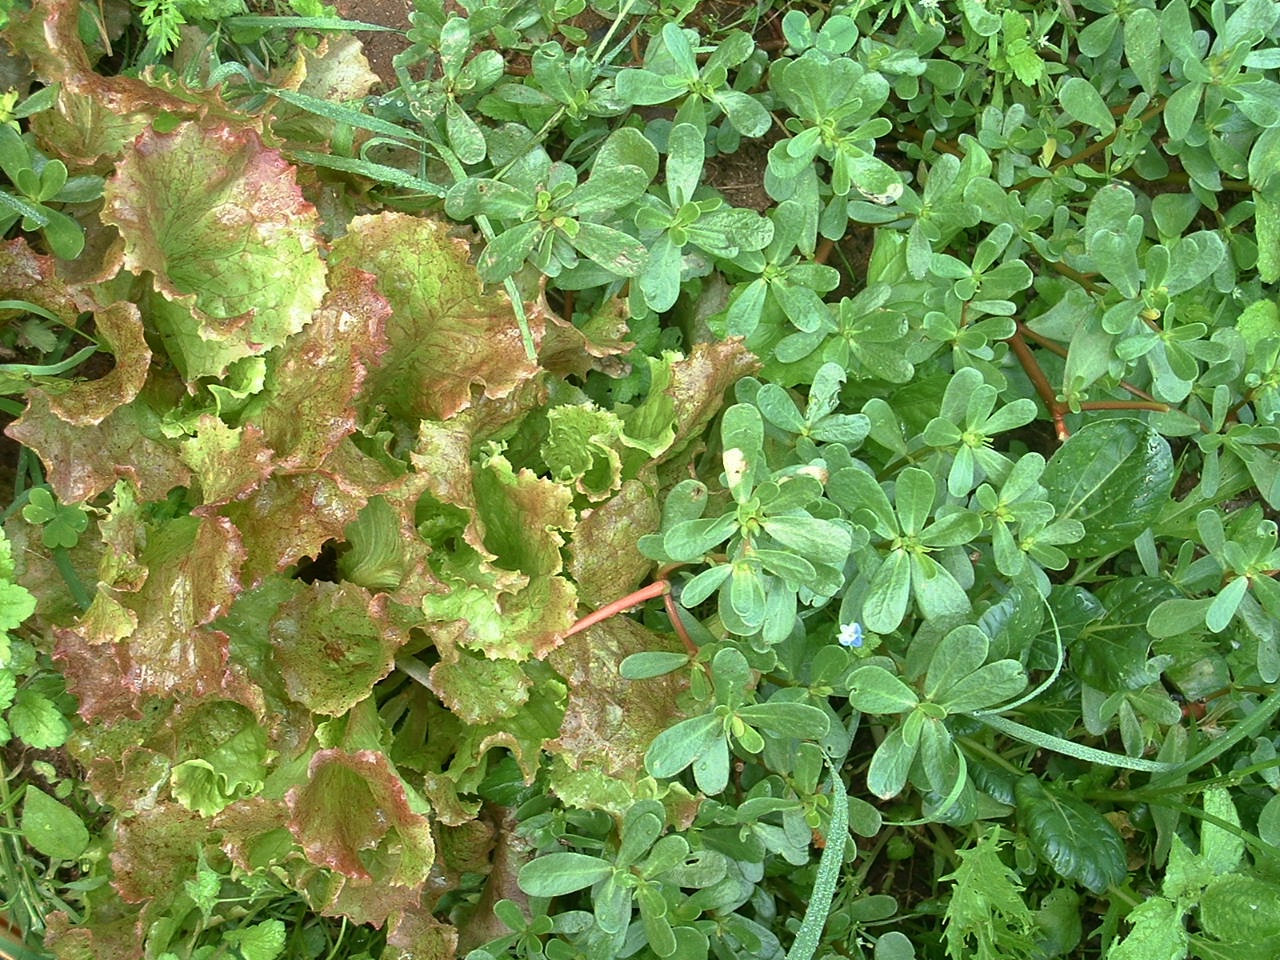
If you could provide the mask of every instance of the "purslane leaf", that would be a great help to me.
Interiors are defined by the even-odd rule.
[[[1096,89],[1087,79],[1080,77],[1070,77],[1064,82],[1059,90],[1059,100],[1066,112],[1075,120],[1098,129],[1104,137],[1115,130],[1115,122],[1106,103]]]
[[[613,864],[599,857],[570,852],[558,852],[542,856],[524,865],[519,872],[519,886],[531,896],[551,897],[565,895],[595,884],[611,875],[614,870]]]
[[[912,583],[911,558],[903,550],[895,550],[890,552],[872,577],[863,605],[862,619],[868,629],[880,633],[886,633],[896,629],[904,617],[910,600]]]
[[[895,727],[885,738],[876,750],[867,771],[867,786],[872,793],[882,799],[892,798],[902,791],[917,753],[918,744],[909,744],[903,739],[902,727]]]
[[[781,737],[818,740],[825,736],[829,727],[829,721],[826,714],[816,707],[807,704],[771,701],[742,707],[736,711],[736,715],[749,724]]]
[[[919,702],[917,695],[902,681],[880,666],[869,665],[858,668],[849,679],[849,699],[856,709],[869,713],[878,714],[900,713],[914,708]]]
[[[665,730],[656,737],[646,753],[645,766],[654,777],[673,777],[686,768],[700,756],[710,750],[713,744],[723,740],[722,723],[714,714],[688,718]]]

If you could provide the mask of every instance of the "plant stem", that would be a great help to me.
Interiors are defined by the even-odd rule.
[[[81,610],[87,610],[92,603],[92,599],[71,563],[70,554],[66,547],[57,547],[52,550],[52,555],[56,566],[74,600]]]
[[[1058,439],[1065,441],[1068,435],[1063,419],[1064,409],[1057,399],[1056,394],[1019,329],[1007,341],[1042,400],[1053,418]]]
[[[41,898],[26,867],[20,828],[14,816],[14,806],[20,797],[9,793],[9,772],[0,760],[0,803],[6,835],[0,843],[0,875],[6,885],[6,909],[9,914],[9,920],[24,936],[27,931],[43,932],[43,916],[39,908]],[[13,910],[15,900],[20,909],[16,916]],[[9,889],[7,884],[13,884],[15,889]]]
[[[584,630],[648,600],[669,594],[670,590],[670,582],[665,580],[658,580],[602,607],[582,618],[565,632],[564,637],[566,638]]]
[[[1050,168],[1052,172],[1065,168],[1086,160],[1110,146],[1121,130],[1118,125],[1112,133],[1093,143],[1069,157],[1055,163]],[[1165,98],[1157,97],[1138,118],[1138,122],[1142,124],[1159,115],[1165,108]],[[1034,184],[1039,178],[1032,177],[1015,184],[1012,190],[1019,191]]]
[[[1026,771],[1014,765],[1002,755],[971,737],[958,737],[957,739],[966,749],[979,754],[985,759],[1003,768],[1008,772],[1019,777],[1023,776]]]
[[[674,596],[669,591],[663,595],[664,607],[677,635],[681,640],[690,656],[696,657],[699,649],[697,645],[692,639],[682,621]]]

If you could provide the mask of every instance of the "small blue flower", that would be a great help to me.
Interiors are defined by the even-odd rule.
[[[838,641],[841,646],[857,648],[863,645],[864,636],[863,629],[860,623],[857,622],[841,625]]]

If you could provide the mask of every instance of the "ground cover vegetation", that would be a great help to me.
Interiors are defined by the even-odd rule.
[[[1270,0],[856,0],[828,5],[727,0],[417,0],[401,35],[315,0],[247,6],[239,0],[4,0],[11,91],[0,100],[0,408],[7,424],[0,576],[0,882],[12,956],[170,960],[310,958],[720,958],[1270,960],[1280,954],[1280,559],[1275,518],[1280,496],[1280,7]]]

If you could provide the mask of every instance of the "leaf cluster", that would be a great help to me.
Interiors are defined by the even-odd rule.
[[[0,131],[13,239],[0,247],[5,363],[6,433],[24,447],[0,565],[5,733],[75,760],[84,775],[46,792],[28,777],[0,800],[9,831],[39,853],[0,843],[27,886],[29,934],[56,956],[462,956],[497,958],[929,958],[1273,956],[1280,624],[1280,309],[1280,11],[1268,0],[836,4],[821,11],[719,8],[553,0],[415,4],[405,49],[375,72],[328,8],[295,2],[281,18],[245,14],[238,4],[148,3],[114,77],[71,0],[40,0],[6,30],[46,85]]]

